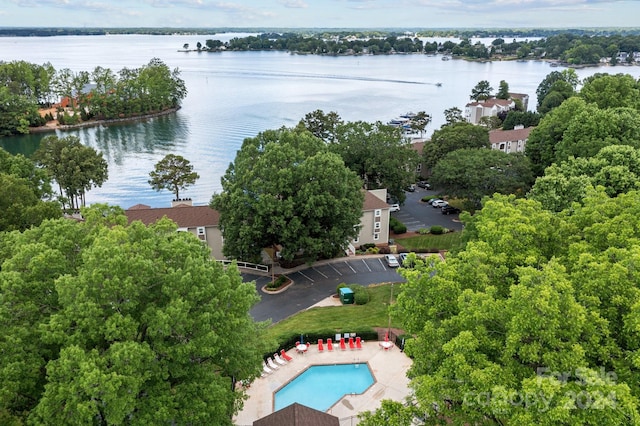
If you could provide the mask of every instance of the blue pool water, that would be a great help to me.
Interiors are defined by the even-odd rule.
[[[275,393],[275,412],[296,402],[319,411],[326,411],[346,394],[361,394],[375,382],[367,363],[354,364],[320,365],[309,368]]]

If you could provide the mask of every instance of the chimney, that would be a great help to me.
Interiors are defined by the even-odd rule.
[[[193,206],[192,199],[190,198],[185,198],[181,199],[173,199],[171,205],[171,207],[185,206]]]

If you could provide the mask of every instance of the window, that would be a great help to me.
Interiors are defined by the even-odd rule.
[[[380,233],[374,233],[373,237],[374,241],[375,241],[379,240]]]
[[[374,229],[378,230],[381,229],[381,222],[378,221],[374,223]]]
[[[198,238],[204,241],[206,241],[206,234],[205,227],[197,227],[197,234]]]
[[[375,209],[374,214],[375,217],[380,217],[381,215],[382,210],[380,209]]]
[[[505,143],[500,143],[499,149],[503,151],[505,150]]]

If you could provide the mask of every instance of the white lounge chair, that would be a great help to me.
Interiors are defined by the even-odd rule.
[[[285,365],[287,362],[284,360],[276,353],[273,357],[276,362],[277,363],[281,365]]]
[[[269,374],[273,372],[274,371],[265,364],[263,364],[263,371],[265,374]]]
[[[278,369],[279,366],[274,362],[272,358],[268,358],[267,361],[268,366],[273,370]]]

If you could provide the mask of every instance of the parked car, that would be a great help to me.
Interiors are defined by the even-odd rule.
[[[431,204],[435,201],[440,201],[440,199],[436,198],[432,198],[430,199],[426,202],[430,205],[433,205]]]
[[[448,202],[447,202],[443,200],[435,200],[431,202],[432,207],[437,208],[441,207],[448,206]]]
[[[390,208],[390,212],[395,212],[400,211],[400,205],[398,204],[392,204]]]
[[[401,266],[406,268],[410,268],[413,267],[413,264],[409,264],[414,262],[409,262],[407,261],[408,253],[400,253],[398,256],[398,260]]]
[[[418,187],[425,189],[431,189],[431,185],[428,182],[424,181],[419,181],[417,184]]]
[[[415,192],[415,184],[413,184],[409,185],[409,186],[405,188],[405,191],[411,192]]]
[[[399,263],[397,259],[394,255],[390,254],[386,254],[388,255],[385,255],[385,260],[388,266],[391,267],[399,267]]]
[[[454,214],[458,214],[462,211],[460,209],[449,205],[447,205],[442,207],[441,212],[443,215]]]

